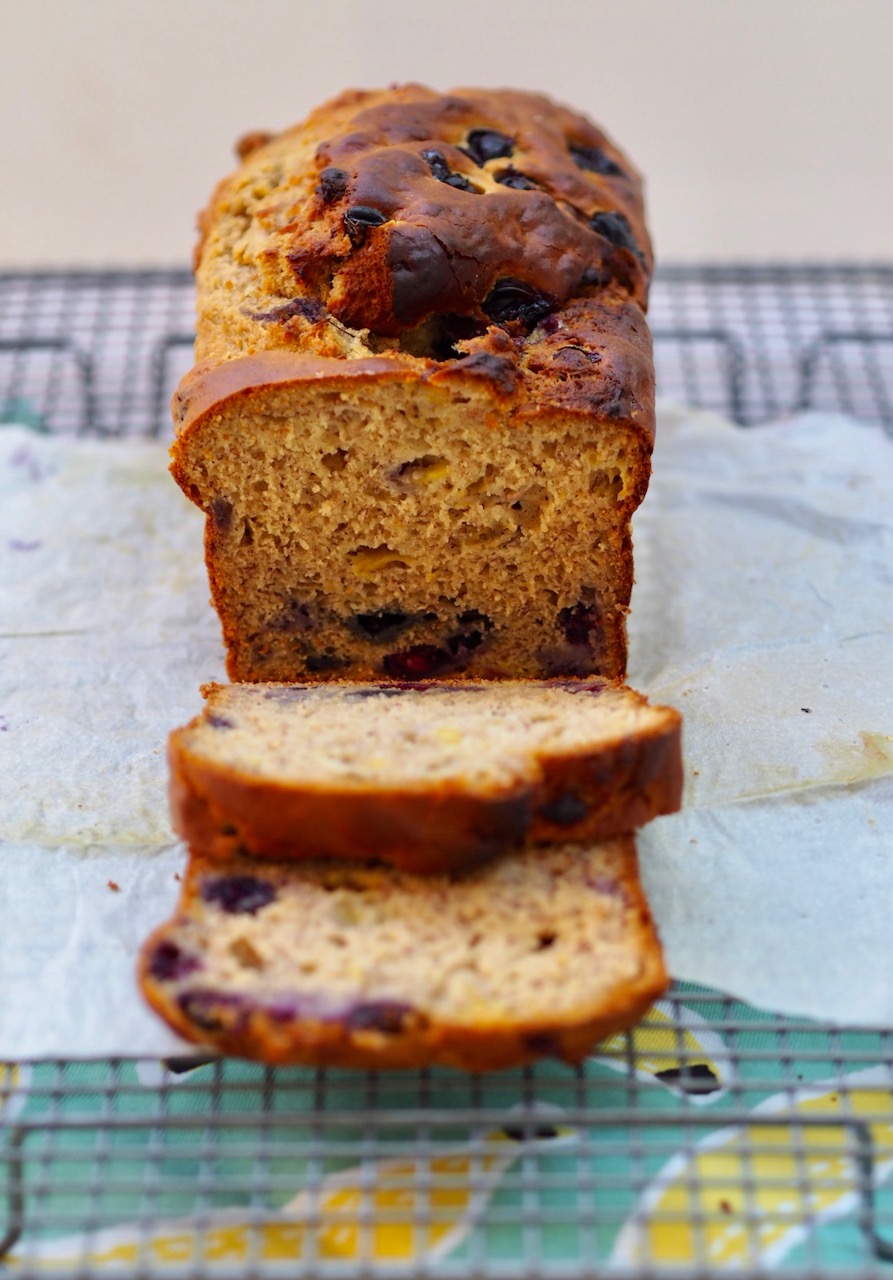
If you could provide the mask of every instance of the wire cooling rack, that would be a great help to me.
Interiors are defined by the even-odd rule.
[[[615,1037],[578,1069],[546,1061],[526,1070],[471,1077],[445,1070],[383,1073],[265,1068],[237,1062],[115,1060],[19,1062],[0,1066],[0,1274],[85,1277],[437,1276],[470,1278],[759,1275],[893,1277],[893,1034],[780,1018],[704,990],[678,984],[634,1032]],[[715,409],[748,426],[806,407],[844,411],[893,429],[893,268],[884,266],[695,266],[663,269],[654,287],[652,310],[660,394]],[[170,430],[166,401],[191,359],[192,282],[186,271],[0,274],[0,421],[28,422],[36,431],[165,437]]]
[[[893,266],[716,266],[664,267],[653,287],[651,309],[660,392],[663,396],[717,410],[743,424],[754,424],[802,407],[833,409],[890,426],[893,422]],[[193,285],[186,270],[0,274],[0,416],[12,421],[28,413],[48,430],[113,435],[166,435],[171,431],[168,401],[176,383],[192,362]]]

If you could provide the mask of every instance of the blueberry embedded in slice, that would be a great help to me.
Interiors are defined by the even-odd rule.
[[[463,175],[450,169],[446,159],[441,152],[431,149],[420,152],[422,157],[428,165],[434,178],[443,183],[456,189],[479,195],[478,189]]]
[[[464,626],[468,626],[476,624],[488,631],[492,630],[494,625],[492,620],[487,615],[476,609],[469,609],[458,615],[457,621]]]
[[[433,149],[428,149],[421,152],[421,157],[428,165],[433,176],[439,181],[446,182],[452,173],[443,154]]]
[[[228,717],[213,713],[208,713],[205,719],[206,724],[215,729],[224,730],[232,729],[236,727],[235,721]]]
[[[313,1001],[306,1001],[298,997],[280,997],[273,1002],[263,1006],[263,1014],[272,1021],[283,1025],[294,1022],[305,1017],[313,1018],[318,1015]]]
[[[514,146],[514,139],[496,130],[486,129],[476,129],[468,133],[465,146],[461,148],[477,165],[482,166],[494,159],[508,157],[513,154]]]
[[[330,166],[325,168],[320,172],[318,185],[316,191],[323,203],[331,203],[340,198],[346,193],[349,181],[349,173],[339,168]]]
[[[233,503],[227,498],[223,496],[215,496],[210,503],[210,515],[215,529],[222,534],[228,533],[232,525]]]
[[[379,640],[397,634],[413,622],[411,615],[398,611],[381,610],[374,612],[356,615],[353,621],[357,629],[366,637],[373,640]]]
[[[569,643],[573,645],[592,645],[594,635],[600,637],[602,629],[602,621],[597,608],[593,605],[580,604],[562,609],[558,615],[558,624]]]
[[[610,282],[610,274],[604,269],[592,266],[588,266],[582,274],[580,284],[584,287],[603,287]]]
[[[371,688],[359,688],[353,689],[346,695],[346,699],[351,702],[367,700],[373,698],[385,697],[386,698],[403,696],[415,686],[396,686],[382,685]]]
[[[518,379],[518,369],[515,361],[508,357],[496,355],[485,351],[479,351],[466,356],[460,356],[454,367],[455,372],[485,379],[503,394],[510,395],[515,391]]]
[[[521,280],[507,277],[497,281],[482,303],[482,310],[497,324],[504,324],[518,320],[532,328],[555,307],[554,300],[535,287]]]
[[[352,1031],[376,1031],[384,1034],[395,1035],[405,1030],[408,1023],[417,1019],[417,1011],[411,1004],[398,1001],[371,1001],[358,1004],[348,1011],[345,1021],[348,1028]]]
[[[596,351],[589,351],[584,347],[560,347],[551,359],[553,366],[557,365],[562,369],[585,369],[588,373],[591,365],[599,365],[601,361],[601,353]]]
[[[305,603],[299,600],[291,600],[285,604],[280,613],[269,619],[269,626],[271,630],[279,632],[305,632],[313,626],[315,619],[310,607]]]
[[[555,680],[551,682],[553,687],[561,688],[573,695],[584,693],[597,695],[603,693],[609,683],[607,680],[596,677],[589,677],[585,679],[563,680]]]
[[[239,995],[209,990],[192,990],[181,993],[177,1002],[185,1017],[202,1031],[215,1032],[226,1030],[233,1031],[240,1029],[246,1022],[249,1010],[245,998]]]
[[[546,1056],[561,1057],[561,1044],[559,1036],[552,1032],[532,1032],[523,1035],[523,1040],[525,1047],[535,1054]]]
[[[524,174],[510,166],[494,176],[497,183],[516,190],[540,190],[539,185]]]
[[[593,214],[589,221],[591,229],[619,248],[632,252],[644,266],[645,258],[634,237],[628,220],[624,214],[614,211],[603,211]]]
[[[461,657],[464,653],[469,652],[479,647],[483,642],[483,634],[478,630],[452,636],[447,639],[446,644],[449,651],[454,657]]]
[[[308,687],[283,684],[266,689],[263,694],[264,700],[285,704],[290,704],[308,699],[311,695],[311,691]]]
[[[617,176],[626,177],[625,171],[599,146],[586,146],[571,144],[569,150],[576,164],[582,169],[604,176]]]
[[[599,895],[610,898],[625,904],[629,904],[629,895],[623,883],[605,871],[595,871],[585,875],[585,882],[587,887]]]
[[[387,654],[383,661],[383,668],[387,675],[399,680],[406,680],[410,681],[430,678],[446,670],[454,661],[453,656],[446,650],[430,644],[420,644],[405,650]]]
[[[574,793],[568,792],[558,796],[540,808],[539,815],[542,819],[556,826],[563,827],[575,826],[587,816],[588,808],[584,801]]]
[[[359,247],[364,244],[369,230],[380,226],[390,221],[389,216],[381,211],[370,206],[354,205],[347,209],[343,218],[344,229],[354,247]]]
[[[487,328],[476,316],[465,316],[453,313],[440,313],[431,317],[430,328],[432,333],[430,352],[431,357],[439,361],[455,360],[463,358],[463,352],[459,349],[458,344],[483,334]]]
[[[269,882],[251,875],[238,875],[211,878],[204,881],[201,886],[201,897],[205,902],[219,907],[228,914],[254,914],[276,898],[276,889]]]
[[[147,966],[149,975],[159,981],[176,981],[196,971],[202,967],[199,960],[171,941],[163,941],[155,947]]]
[[[298,297],[285,304],[265,312],[253,313],[253,320],[284,323],[296,317],[300,317],[314,323],[322,319],[325,314],[325,308],[319,300],[305,297]]]
[[[349,665],[349,659],[330,651],[307,654],[304,660],[306,670],[311,673],[322,673],[341,669]]]

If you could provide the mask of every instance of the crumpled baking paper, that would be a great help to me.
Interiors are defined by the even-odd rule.
[[[654,823],[639,836],[643,875],[674,975],[720,988],[763,1007],[835,1020],[893,1025],[893,635],[893,445],[879,429],[817,413],[745,431],[703,412],[662,408],[652,487],[635,524],[637,582],[631,621],[631,683],[685,713],[686,793],[683,813]],[[3,426],[0,437],[0,1057],[170,1054],[183,1046],[143,1005],[132,976],[140,941],[174,909],[184,857],[167,820],[165,744],[167,732],[199,711],[201,682],[225,678],[218,623],[210,608],[202,552],[202,518],[168,478],[165,447],[153,443],[54,439]]]
[[[707,414],[665,409],[660,416],[654,480],[635,523],[637,583],[630,622],[630,682],[685,713],[686,784],[683,813],[656,822],[639,836],[644,884],[656,911],[672,973],[740,996],[757,1006],[838,1021],[893,1025],[893,442],[879,429],[847,418],[815,414],[743,431]]]

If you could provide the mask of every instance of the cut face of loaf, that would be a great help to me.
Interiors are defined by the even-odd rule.
[[[464,875],[419,878],[377,865],[322,861],[293,865],[236,859],[224,867],[193,851],[178,913],[150,937],[140,956],[140,981],[149,1003],[180,1035],[224,1052],[273,1064],[326,1064],[374,1068],[447,1064],[476,1071],[509,1067],[547,1054],[578,1062],[602,1037],[636,1022],[667,985],[660,944],[639,884],[633,839],[626,837],[596,847],[528,850]]]
[[[525,839],[533,841],[598,840],[628,831],[679,806],[682,787],[680,716],[668,707],[652,707],[634,691],[604,682],[502,682],[370,685],[211,685],[202,715],[170,738],[171,802],[174,827],[193,847],[222,860],[237,853],[293,859],[311,857],[378,858],[419,874],[476,865]]]
[[[214,603],[221,617],[231,677],[238,680],[423,679],[446,675],[481,677],[623,676],[626,658],[624,621],[633,581],[629,520],[647,487],[654,425],[650,338],[643,314],[651,266],[639,179],[626,157],[593,124],[538,95],[500,91],[438,95],[415,85],[376,93],[347,93],[293,130],[245,142],[243,167],[220,185],[203,217],[198,259],[197,365],[177,390],[172,473],[206,515],[206,553]]]
[[[532,406],[496,390],[484,365],[483,377],[456,368],[427,378],[393,360],[343,362],[269,354],[232,363],[199,377],[174,449],[173,475],[207,515],[205,545],[213,598],[223,625],[230,675],[236,680],[421,679],[461,673],[484,678],[603,675],[621,677],[626,663],[625,618],[633,580],[629,520],[647,485],[651,439],[636,421]]]

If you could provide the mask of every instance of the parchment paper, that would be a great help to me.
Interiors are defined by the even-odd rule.
[[[654,482],[635,522],[637,579],[630,625],[630,680],[685,714],[686,790],[683,812],[643,830],[639,842],[645,887],[654,905],[673,975],[707,983],[766,1008],[842,1021],[893,1025],[893,442],[878,429],[840,417],[816,414],[744,431],[706,414],[664,409],[660,416]]]
[[[849,420],[816,415],[743,432],[708,414],[663,407],[651,490],[635,522],[637,580],[631,624],[631,683],[684,711],[687,773],[685,812],[655,823],[640,836],[643,874],[674,974],[720,988],[764,1007],[840,1020],[893,1024],[893,714],[893,502],[893,445],[880,431]],[[164,747],[167,731],[198,711],[200,682],[225,678],[217,618],[210,609],[201,548],[202,520],[169,479],[163,445],[53,439],[2,426],[0,443],[0,1056],[167,1054],[183,1047],[142,1005],[132,974],[139,943],[174,907],[184,855],[168,827]]]

